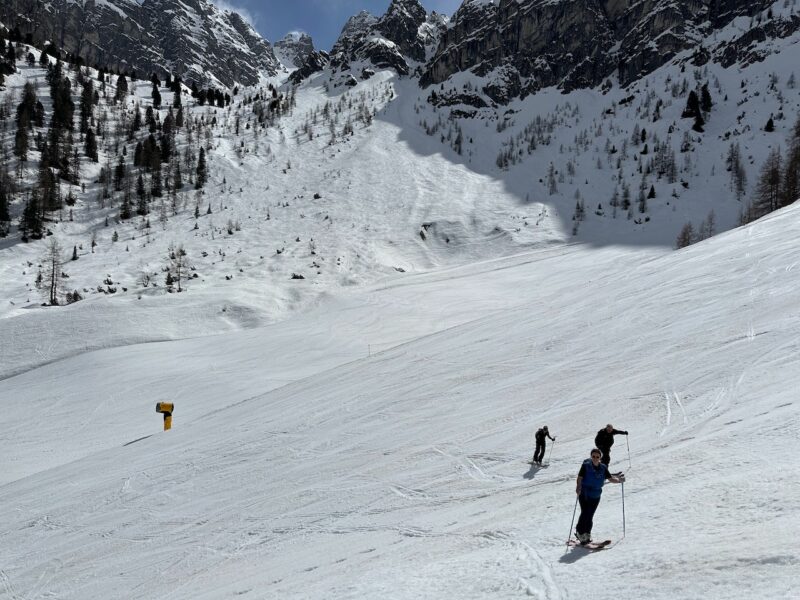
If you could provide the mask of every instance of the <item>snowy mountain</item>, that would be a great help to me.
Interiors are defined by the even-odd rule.
[[[367,65],[378,69],[391,68],[401,75],[408,75],[412,67],[427,60],[438,42],[447,21],[445,17],[432,12],[430,16],[417,0],[392,0],[385,14],[378,18],[365,10],[352,17],[345,25],[331,52],[331,67],[338,72],[352,71],[356,77],[368,75],[372,70],[357,72],[356,65],[362,69]]]
[[[442,83],[461,71],[471,71],[480,76],[493,73],[505,83],[493,100],[505,102],[510,98],[553,86],[568,90],[598,86],[609,77],[616,77],[622,85],[631,84],[688,49],[696,49],[700,56],[694,64],[702,64],[711,58],[718,60],[729,45],[715,43],[714,34],[738,17],[755,17],[772,5],[772,0],[727,0],[719,2],[678,2],[663,0],[652,2],[631,2],[615,0],[563,0],[555,2],[548,0],[465,0],[456,13],[423,77],[423,84]],[[743,41],[764,38],[762,19],[751,19],[749,27],[738,38]],[[798,25],[792,17],[788,29],[796,30]]]
[[[281,40],[275,42],[274,47],[275,55],[285,68],[292,69],[296,69],[302,67],[314,51],[313,39],[308,34],[300,32],[290,32]]]
[[[797,221],[800,192],[800,33],[796,3],[466,0],[452,19],[424,12],[415,0],[394,0],[380,18],[363,12],[348,22],[331,54],[311,49],[298,69],[300,38],[276,45],[285,70],[241,18],[192,2],[169,4],[157,24],[142,20],[155,2],[29,3],[11,1],[25,18],[40,8],[45,29],[63,21],[64,47],[73,48],[86,18],[85,56],[141,41],[139,58],[160,72],[210,73],[198,83],[125,77],[47,55],[23,26],[0,31],[0,453],[1,598],[231,598],[518,598],[792,598],[795,594],[800,514],[790,481],[798,427]],[[614,544],[598,554],[568,548],[577,469],[607,422],[631,432],[612,449],[612,467],[627,471],[626,487],[606,486],[592,534]],[[534,431],[546,423],[555,436],[545,469],[530,468]],[[261,77],[255,84],[219,89],[235,68]],[[163,434],[158,401],[175,402],[173,430]],[[231,38],[232,57],[205,37]]]
[[[223,85],[231,88],[236,84],[253,85],[259,82],[261,76],[272,76],[277,72],[279,65],[271,46],[237,12],[220,10],[208,0],[105,0],[101,2],[76,2],[72,0],[10,0],[0,4],[0,20],[33,43],[53,42],[66,52],[77,54],[89,65],[137,73],[148,78],[153,72],[160,77],[172,74],[199,85]]]

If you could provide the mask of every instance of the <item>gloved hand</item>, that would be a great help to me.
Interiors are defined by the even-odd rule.
[[[625,476],[624,474],[620,474],[618,477],[618,479],[620,483],[624,483],[626,480]]]

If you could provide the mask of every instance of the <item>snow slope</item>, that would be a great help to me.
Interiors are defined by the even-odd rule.
[[[357,291],[275,326],[209,338],[96,352],[41,367],[3,381],[0,450],[13,466],[0,489],[0,531],[3,537],[0,597],[17,598],[372,598],[793,598],[799,551],[800,511],[792,479],[793,451],[797,450],[800,323],[795,304],[800,274],[794,252],[800,208],[793,207],[679,252],[563,246],[426,274]],[[621,488],[609,484],[595,520],[594,536],[618,543],[596,555],[564,548],[574,501],[574,477],[598,429],[607,422],[630,431],[630,464],[622,438],[612,452],[613,463],[629,473],[624,493],[628,535],[622,540]],[[546,422],[557,439],[548,470],[529,470],[533,431]],[[175,428],[163,434],[152,404],[160,399],[176,399]]]

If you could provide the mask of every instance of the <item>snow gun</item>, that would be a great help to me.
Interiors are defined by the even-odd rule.
[[[158,402],[156,406],[156,412],[163,414],[164,422],[164,431],[171,429],[172,419],[172,415],[174,408],[174,404],[172,403]]]

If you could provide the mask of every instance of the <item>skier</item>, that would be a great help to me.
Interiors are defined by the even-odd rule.
[[[609,423],[606,427],[598,431],[594,441],[596,446],[602,453],[602,458],[601,462],[607,466],[610,464],[610,451],[611,447],[614,443],[614,435],[628,435],[628,431],[617,430]]]
[[[538,464],[540,467],[545,454],[546,444],[546,438],[550,438],[554,442],[556,437],[551,437],[547,425],[545,425],[536,432],[535,437],[536,447],[532,462],[532,464]]]
[[[616,483],[622,483],[626,480],[623,474],[615,475],[610,474],[606,465],[601,462],[602,452],[595,447],[591,452],[591,458],[584,461],[577,476],[576,491],[581,508],[581,512],[576,528],[576,537],[581,544],[587,544],[591,542],[591,535],[594,514],[599,504],[602,492],[602,488],[606,480]]]

